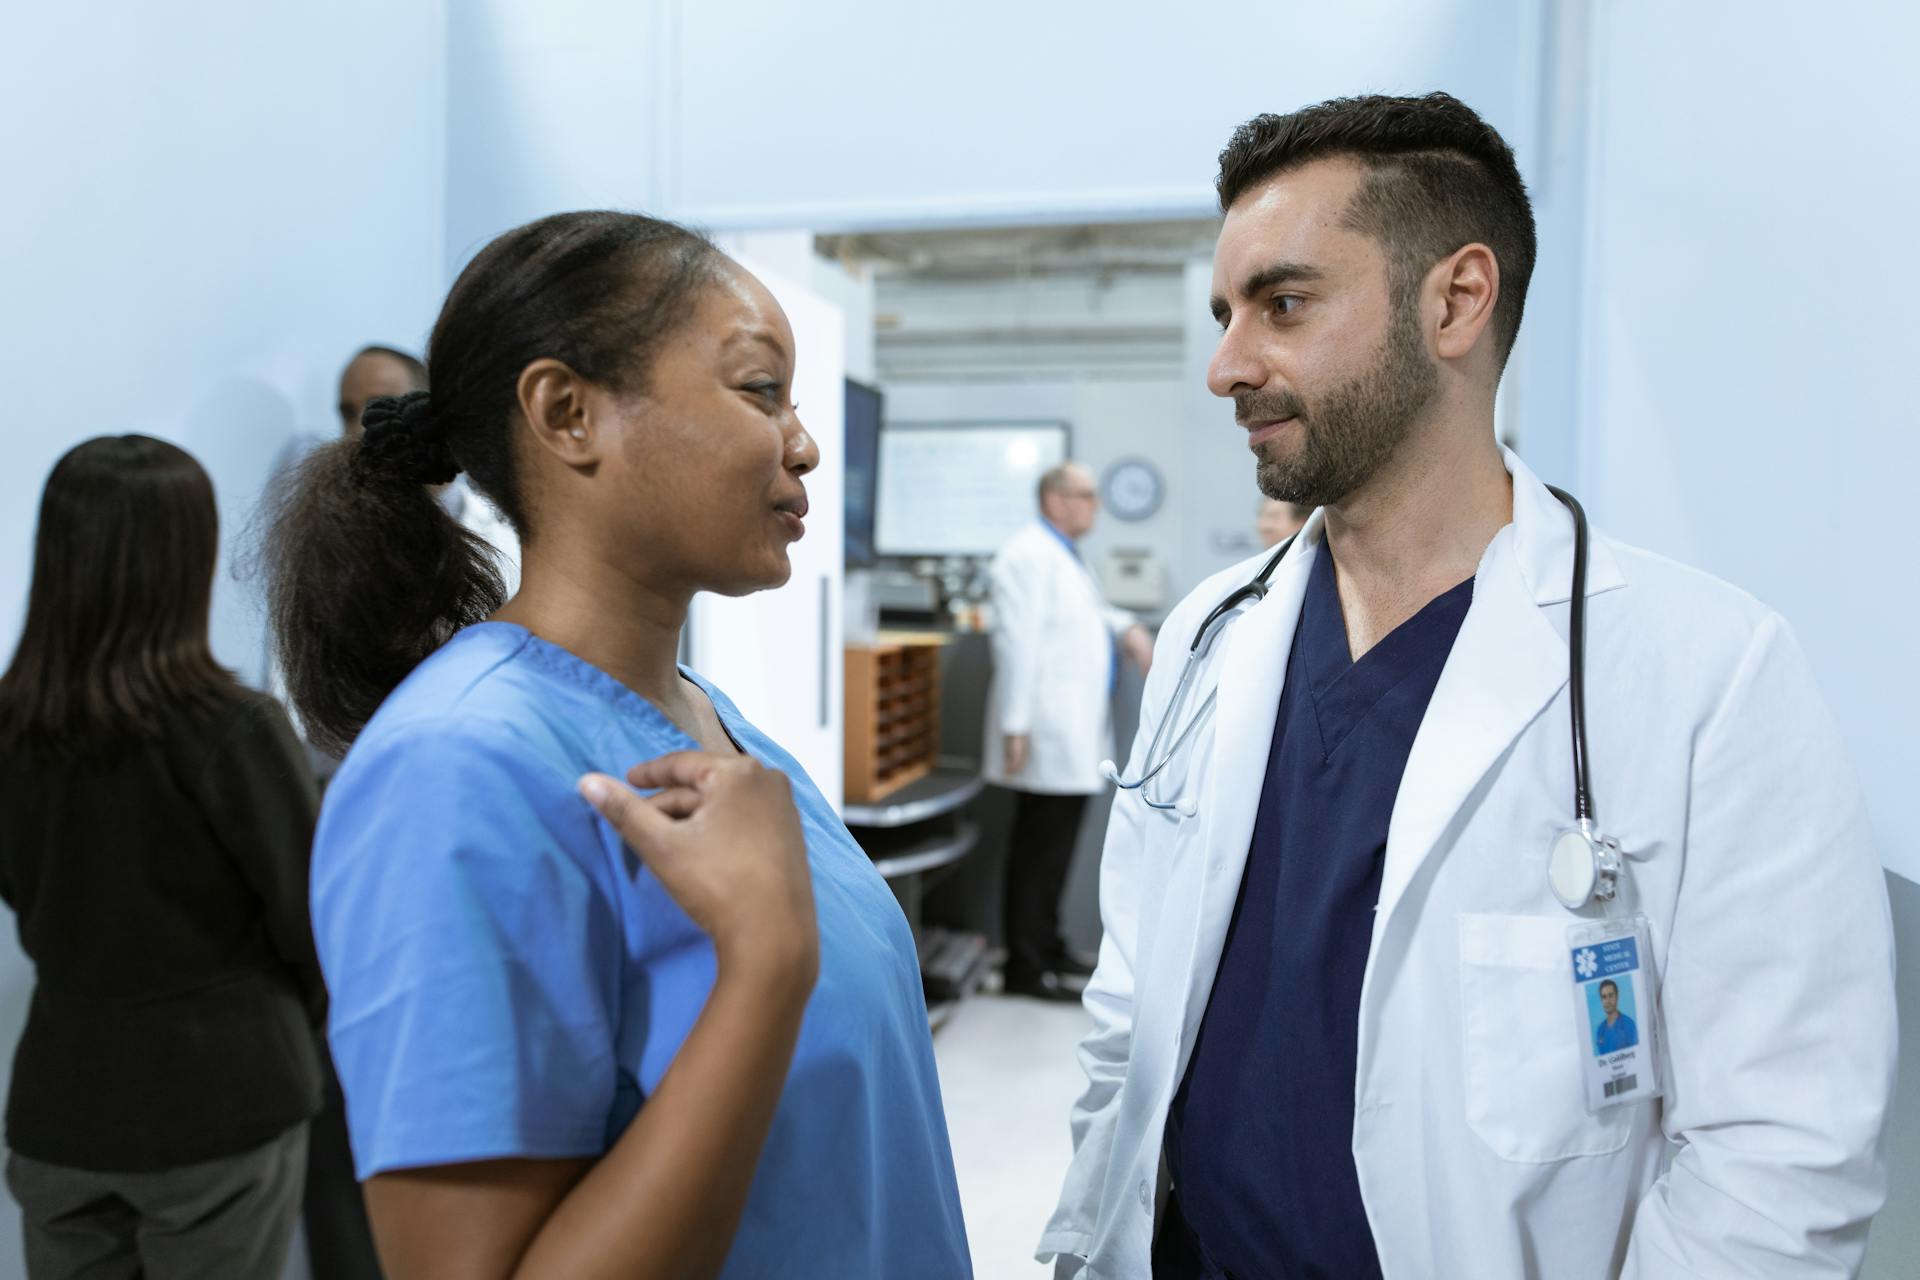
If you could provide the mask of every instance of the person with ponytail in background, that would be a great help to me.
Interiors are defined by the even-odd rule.
[[[89,439],[60,458],[44,487],[25,625],[13,661],[0,680],[0,895],[15,910],[21,945],[35,966],[35,988],[7,1099],[8,1184],[21,1207],[30,1280],[141,1275],[152,1280],[278,1280],[300,1207],[309,1124],[321,1097],[316,1035],[326,1002],[307,921],[307,863],[318,800],[290,723],[272,698],[246,690],[211,655],[207,629],[219,534],[213,488],[203,468],[179,447],[141,435]]]
[[[390,1278],[748,1276],[946,1280],[971,1274],[911,934],[890,891],[797,763],[675,657],[693,593],[745,594],[784,583],[818,453],[789,400],[796,354],[788,320],[763,285],[693,232],[637,214],[575,213],[545,218],[494,240],[460,273],[431,335],[431,391],[369,404],[363,433],[309,457],[276,518],[269,554],[274,622],[292,697],[310,733],[349,752],[327,795],[314,854],[312,912],[333,1002],[331,1040],[376,1239]],[[521,535],[524,576],[510,601],[485,545],[449,518],[427,489],[463,473]]]

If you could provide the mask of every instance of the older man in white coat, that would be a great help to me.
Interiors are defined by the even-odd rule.
[[[1038,485],[1039,518],[1012,537],[996,556],[991,569],[994,672],[987,710],[983,755],[986,779],[1016,792],[1005,885],[1004,922],[1009,956],[1004,975],[1007,992],[1057,1000],[1076,1000],[1090,967],[1074,958],[1059,933],[1059,905],[1087,801],[1106,787],[1098,764],[1112,754],[1110,699],[1119,647],[1145,671],[1151,660],[1152,638],[1128,613],[1108,605],[1075,545],[1092,528],[1099,505],[1093,476],[1080,464],[1065,461],[1047,471]]]
[[[1223,152],[1212,306],[1222,331],[1208,383],[1233,402],[1268,495],[1319,507],[1283,556],[1257,558],[1207,581],[1167,619],[1123,786],[1166,767],[1115,802],[1102,867],[1103,946],[1085,1001],[1097,1024],[1080,1053],[1090,1084],[1072,1113],[1076,1155],[1039,1252],[1094,1280],[1312,1276],[1526,1280],[1676,1277],[1842,1277],[1856,1272],[1885,1184],[1879,1141],[1894,1074],[1892,946],[1884,882],[1842,743],[1784,620],[1734,587],[1595,533],[1494,439],[1494,391],[1517,332],[1535,245],[1530,205],[1509,148],[1455,99],[1347,99],[1248,122]],[[1263,571],[1267,590],[1228,615],[1179,699],[1186,647],[1216,605]],[[1587,842],[1571,723],[1574,671],[1585,670],[1584,759],[1595,823],[1621,850]],[[1595,1030],[1606,987],[1634,1001],[1634,1037]]]

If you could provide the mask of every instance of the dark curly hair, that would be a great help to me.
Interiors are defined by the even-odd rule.
[[[676,224],[634,213],[592,211],[552,215],[505,233],[482,249],[456,279],[434,328],[427,354],[431,390],[369,402],[364,433],[319,448],[299,466],[271,514],[264,558],[275,647],[292,699],[310,738],[325,749],[343,752],[387,695],[415,666],[462,627],[486,618],[504,603],[504,583],[490,547],[447,514],[430,488],[463,472],[526,541],[531,531],[512,449],[520,373],[536,359],[555,358],[589,380],[621,392],[641,389],[658,345],[685,322],[724,258],[708,239]]]
[[[1223,213],[1257,184],[1318,159],[1347,158],[1362,164],[1367,176],[1346,212],[1346,225],[1375,237],[1386,249],[1396,300],[1408,301],[1431,266],[1469,243],[1484,243],[1493,253],[1501,273],[1493,323],[1497,354],[1502,365],[1517,338],[1538,245],[1530,200],[1512,151],[1500,135],[1468,106],[1448,94],[1437,92],[1418,97],[1365,96],[1330,100],[1286,114],[1262,114],[1238,127],[1220,156],[1217,189]]]

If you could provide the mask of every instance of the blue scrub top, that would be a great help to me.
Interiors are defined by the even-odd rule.
[[[1312,568],[1287,669],[1247,862],[1207,1009],[1185,1077],[1171,1107],[1166,1149],[1177,1205],[1209,1276],[1356,1279],[1381,1274],[1352,1158],[1359,1003],[1392,810],[1411,747],[1471,599],[1471,579],[1438,597],[1353,663],[1329,550],[1323,542]]]
[[[1610,1024],[1603,1019],[1595,1028],[1595,1056],[1605,1056],[1626,1049],[1636,1047],[1638,1043],[1637,1028],[1630,1017],[1621,1012],[1614,1023]]]
[[[590,769],[620,775],[634,763],[697,746],[650,704],[603,672],[512,624],[484,623],[461,631],[391,694],[350,752],[327,793],[313,859],[312,914],[331,1001],[330,1042],[344,1092],[358,1174],[501,1157],[597,1157],[609,1149],[655,1089],[702,1008],[716,975],[713,945],[575,790]],[[779,1105],[723,1275],[730,1277],[967,1277],[971,1272],[913,939],[892,892],[797,763],[747,722],[722,694],[698,680],[737,745],[790,778],[805,832],[819,922],[820,970]]]

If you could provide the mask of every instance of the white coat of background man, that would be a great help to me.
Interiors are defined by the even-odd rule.
[[[1098,765],[1112,754],[1111,695],[1120,647],[1144,670],[1151,660],[1152,638],[1128,613],[1109,606],[1075,545],[1092,527],[1099,507],[1094,478],[1084,466],[1065,461],[1047,471],[1038,485],[1039,517],[1001,547],[991,567],[993,677],[985,720],[984,776],[1015,793],[1004,894],[1004,924],[1009,955],[1004,975],[1007,992],[1047,999],[1078,1000],[1079,982],[1091,969],[1072,955],[1059,934],[1059,905],[1088,798],[1107,787]]]
[[[1706,575],[1593,532],[1584,587],[1587,745],[1597,826],[1625,850],[1617,899],[1566,908],[1547,880],[1549,847],[1575,824],[1569,694],[1574,517],[1493,434],[1495,387],[1517,333],[1535,246],[1530,204],[1507,144],[1463,103],[1438,95],[1340,100],[1244,124],[1222,154],[1212,307],[1222,329],[1208,385],[1233,403],[1267,495],[1319,507],[1273,571],[1266,596],[1238,610],[1197,669],[1196,698],[1217,689],[1217,708],[1146,791],[1120,792],[1102,861],[1103,949],[1085,999],[1097,1025],[1080,1050],[1089,1086],[1072,1113],[1076,1154],[1039,1251],[1096,1280],[1319,1276],[1502,1280],[1853,1275],[1885,1189],[1880,1137],[1895,1071],[1892,941],[1884,881],[1844,746],[1786,623],[1760,602]],[[1193,633],[1216,604],[1261,571],[1269,552],[1208,580],[1166,620],[1125,780],[1139,779],[1155,728],[1192,714],[1168,709]],[[1586,999],[1601,978],[1634,995],[1635,1045],[1600,1038]],[[1639,919],[1645,943],[1605,953],[1633,973],[1598,967],[1583,937]],[[1639,1055],[1645,1072],[1600,1080],[1616,1051]],[[1616,299],[1622,309],[1689,305],[1678,296]]]

